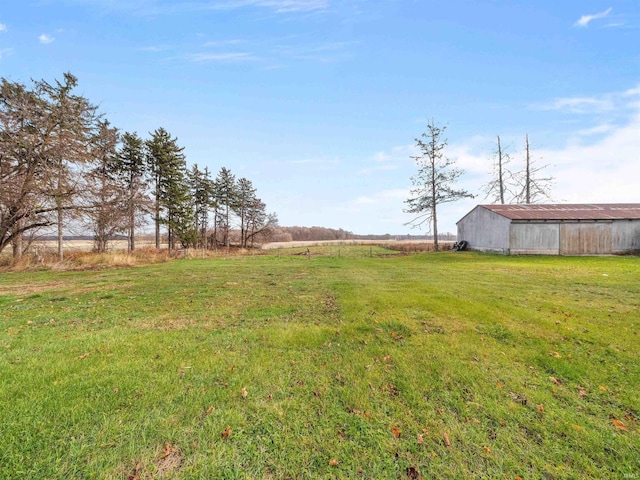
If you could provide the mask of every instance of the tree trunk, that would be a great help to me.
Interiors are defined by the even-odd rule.
[[[504,186],[502,158],[502,154],[499,134],[497,137],[498,146],[499,176],[499,188],[500,200],[501,204],[505,204],[504,195]]]
[[[57,250],[58,259],[61,263],[63,260],[63,212],[61,203],[61,199],[56,197],[57,209],[57,244],[58,252]]]
[[[157,197],[156,196],[155,207],[155,243],[156,249],[160,249],[160,214],[159,201]]]
[[[434,238],[434,251],[437,252],[439,251],[438,235],[437,218],[437,214],[436,203],[434,202],[432,209],[433,228]]]
[[[528,133],[525,138],[526,144],[526,166],[525,189],[525,204],[531,204],[530,185],[531,181],[530,176],[530,155],[528,137]]]
[[[130,208],[129,215],[129,237],[128,248],[129,252],[133,252],[135,249],[135,217],[134,213],[133,204],[128,207]]]
[[[23,246],[22,245],[22,237],[23,235],[22,228],[24,224],[24,220],[17,220],[15,228],[16,234],[13,238],[13,242],[10,243],[13,249],[13,260],[20,260],[22,257]]]

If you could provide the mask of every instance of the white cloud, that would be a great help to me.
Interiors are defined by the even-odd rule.
[[[53,41],[54,43],[55,38],[49,35],[42,33],[38,38],[39,42],[42,44],[51,44]]]
[[[196,63],[211,62],[224,62],[231,63],[253,61],[257,58],[247,52],[227,52],[225,53],[207,53],[191,54],[187,56],[188,59]]]
[[[4,32],[8,29],[7,28],[5,24],[0,24],[0,32]]]
[[[545,161],[555,165],[548,171],[556,177],[554,198],[560,201],[579,203],[640,202],[640,128],[640,111],[625,125],[611,130],[606,136],[591,144],[568,145],[564,148],[539,152]]]
[[[233,10],[245,8],[261,8],[270,10],[278,14],[323,12],[329,10],[330,0],[198,0],[187,2],[166,2],[159,0],[71,0],[77,3],[90,4],[103,9],[124,11],[145,16],[152,15],[169,15],[184,12],[195,12],[213,10]]]
[[[147,46],[138,48],[139,51],[150,52],[156,53],[159,52],[163,52],[168,50],[172,47],[170,47],[166,45],[149,45],[151,46]]]
[[[329,4],[329,0],[228,0],[230,1],[215,2],[209,3],[210,8],[223,9],[233,9],[247,7],[262,7],[272,9],[278,13],[305,12],[328,9]]]
[[[13,51],[12,50],[11,48],[6,48],[4,49],[0,49],[0,60],[8,54],[9,54]]]
[[[574,23],[574,26],[581,27],[587,27],[590,22],[594,20],[607,17],[611,12],[613,8],[608,8],[607,10],[595,14],[589,15],[585,15],[581,16],[579,20]]]
[[[544,110],[550,110],[565,111],[570,113],[583,114],[591,114],[615,111],[625,111],[630,109],[637,109],[640,105],[640,86],[638,86],[622,92],[607,93],[595,96],[571,97],[557,98],[550,102],[543,104],[533,105],[532,108]]]

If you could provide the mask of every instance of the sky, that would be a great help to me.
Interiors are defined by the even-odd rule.
[[[454,0],[443,2],[418,0],[5,0],[0,3],[0,77],[23,83],[42,79],[52,82],[70,71],[80,80],[76,92],[92,101],[115,127],[145,137],[161,126],[171,133],[185,149],[187,162],[217,173],[222,166],[252,181],[269,212],[276,212],[282,226],[318,226],[338,228],[360,234],[426,234],[429,228],[413,229],[407,224],[414,218],[403,211],[417,170],[415,142],[430,120],[446,128],[446,156],[465,172],[455,185],[477,196],[439,207],[438,231],[456,233],[456,222],[477,204],[490,203],[481,189],[490,179],[498,135],[515,171],[523,168],[525,139],[528,134],[532,160],[554,179],[550,198],[557,203],[640,202],[640,2],[636,0],[529,0]]]

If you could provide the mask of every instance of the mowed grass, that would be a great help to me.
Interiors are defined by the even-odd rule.
[[[268,256],[185,260],[119,271],[0,273],[0,478],[376,478],[483,478],[530,479],[621,478],[640,474],[640,257],[507,257],[455,252],[382,256],[383,250],[367,247],[343,247],[339,254],[302,256],[275,252]]]

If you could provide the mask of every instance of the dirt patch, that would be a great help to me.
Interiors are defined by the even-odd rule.
[[[181,467],[183,459],[182,454],[179,449],[168,443],[166,443],[163,451],[159,458],[155,461],[156,467],[156,471],[153,478],[163,478],[167,475],[176,471]]]
[[[26,285],[0,285],[0,295],[29,295],[57,289],[64,283],[60,282],[51,282],[49,283]]]

